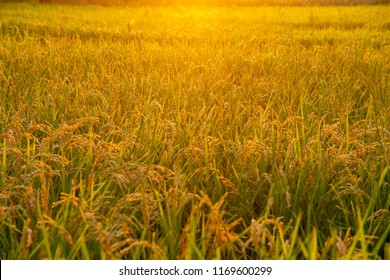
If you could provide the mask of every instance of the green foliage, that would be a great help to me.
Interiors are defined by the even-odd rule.
[[[2,4],[0,8],[0,258],[5,259],[360,259],[389,259],[390,191],[390,94],[390,31],[388,6],[344,7],[272,7],[250,8],[152,7],[107,7],[15,4]]]

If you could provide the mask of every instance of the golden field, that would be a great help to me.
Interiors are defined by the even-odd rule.
[[[390,259],[390,35],[389,6],[315,7],[250,7],[148,6],[114,7],[19,4],[0,4],[0,259]]]

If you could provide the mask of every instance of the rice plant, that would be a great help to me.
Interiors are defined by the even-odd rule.
[[[390,35],[389,6],[312,7],[247,7],[147,6],[113,7],[20,4],[0,4],[0,259],[390,259]]]

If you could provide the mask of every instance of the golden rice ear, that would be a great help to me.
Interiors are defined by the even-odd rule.
[[[23,226],[23,229],[20,241],[20,246],[21,258],[24,259],[28,259],[31,245],[32,245],[32,241],[33,237],[32,236],[32,232],[33,232],[31,228],[29,228],[30,220],[26,220]]]

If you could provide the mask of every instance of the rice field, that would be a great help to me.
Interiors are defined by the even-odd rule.
[[[122,7],[78,6],[1,3],[0,8],[0,259],[7,259],[384,259],[390,258],[390,6],[310,7],[193,7],[181,6],[151,7],[144,6]]]

